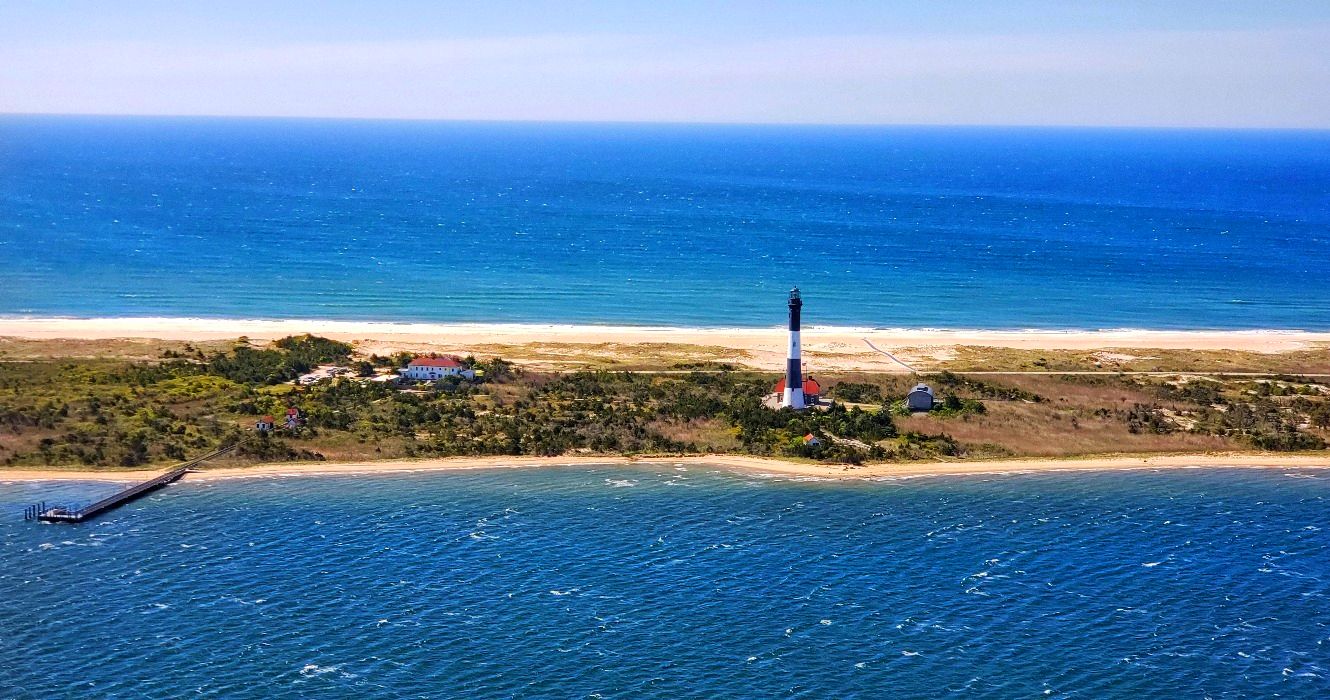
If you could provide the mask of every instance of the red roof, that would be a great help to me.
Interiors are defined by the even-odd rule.
[[[821,389],[820,384],[811,378],[803,380],[803,393],[807,396],[816,395],[820,395]],[[774,393],[783,394],[785,387],[785,378],[781,378],[776,385],[774,389]]]
[[[413,359],[409,364],[410,367],[461,367],[461,363],[456,359],[451,357],[435,356],[420,356]]]

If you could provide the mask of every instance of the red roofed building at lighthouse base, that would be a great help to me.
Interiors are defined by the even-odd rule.
[[[821,389],[819,383],[810,377],[803,380],[803,392],[809,404],[816,404],[820,396]],[[786,382],[785,378],[781,378],[774,388],[774,393],[778,395],[782,395],[784,391]]]
[[[431,381],[453,376],[469,379],[474,378],[475,374],[473,370],[467,368],[455,357],[430,355],[432,356],[417,356],[403,369],[399,370],[399,374],[406,379],[421,381]]]

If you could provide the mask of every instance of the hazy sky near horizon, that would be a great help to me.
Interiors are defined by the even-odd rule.
[[[751,2],[548,2],[268,2],[186,3],[170,1],[6,0],[0,3],[0,112],[279,116],[444,119],[919,124],[985,124],[1330,128],[1330,0],[1095,2],[1076,0]]]

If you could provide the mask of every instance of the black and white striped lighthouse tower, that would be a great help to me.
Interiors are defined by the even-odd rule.
[[[800,316],[802,304],[800,293],[797,287],[791,290],[788,303],[789,313],[789,343],[787,359],[787,370],[781,403],[782,407],[801,409],[806,407],[802,375],[800,341]]]

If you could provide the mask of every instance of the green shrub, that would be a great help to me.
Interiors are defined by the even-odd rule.
[[[873,383],[842,382],[832,387],[832,397],[850,403],[880,403],[883,397],[881,388]]]

